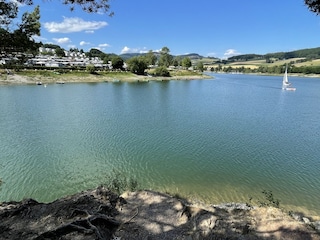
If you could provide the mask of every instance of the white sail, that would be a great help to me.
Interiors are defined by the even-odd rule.
[[[287,65],[285,71],[283,78],[283,82],[282,87],[283,90],[288,90],[295,91],[296,89],[297,88],[288,87],[292,84],[288,81],[287,69]]]

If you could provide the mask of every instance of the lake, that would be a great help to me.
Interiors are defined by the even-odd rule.
[[[280,201],[281,206],[289,210],[306,212],[320,216],[320,146],[320,78],[289,77],[297,91],[293,92],[281,90],[282,76],[264,76],[237,74],[211,74],[215,79],[206,80],[149,82],[145,83],[54,84],[46,86],[0,86],[0,177],[3,182],[0,188],[0,201],[19,200],[30,197],[40,201],[48,202],[69,194],[95,187],[106,182],[108,176],[116,171],[137,179],[141,187],[180,195],[191,199],[218,204],[224,202],[248,202],[250,198],[257,200],[263,198],[262,190],[271,191]]]

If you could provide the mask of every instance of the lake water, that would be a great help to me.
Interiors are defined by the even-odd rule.
[[[269,190],[280,200],[280,204],[290,210],[305,211],[320,216],[320,79],[291,77],[297,92],[281,91],[282,76],[269,76],[213,74],[215,80],[173,81],[164,82],[130,83],[74,84],[39,86],[0,86],[0,176],[3,182],[0,188],[0,201],[16,200],[31,197],[39,201],[50,201],[66,195],[97,186],[106,181],[107,176],[116,170],[138,180],[141,187],[172,193],[178,193],[189,198],[213,203],[230,202],[247,202],[250,197],[261,199],[263,190]]]

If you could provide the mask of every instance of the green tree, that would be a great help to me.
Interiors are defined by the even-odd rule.
[[[186,57],[182,59],[182,66],[187,69],[192,66],[192,63],[189,57]]]
[[[197,64],[197,67],[198,71],[203,72],[204,70],[204,66],[202,62],[200,60]]]
[[[22,22],[19,27],[20,30],[29,38],[30,38],[35,35],[40,36],[40,29],[41,25],[39,19],[40,21],[40,11],[39,6],[36,6],[33,12],[31,13],[29,13],[27,12],[22,15]]]
[[[63,49],[59,47],[60,48],[56,48],[55,51],[56,55],[60,57],[65,57],[65,53],[64,49]]]
[[[320,13],[320,0],[304,0],[305,3],[309,9],[311,11],[317,14],[318,16]]]
[[[169,48],[167,47],[163,47],[160,52],[160,57],[158,65],[160,66],[169,67],[172,62],[173,56],[169,54],[170,52]]]
[[[87,71],[91,74],[95,74],[95,72],[96,70],[94,65],[91,64],[86,66],[86,71]]]
[[[148,65],[145,57],[141,56],[135,56],[137,57],[133,57],[127,60],[128,69],[133,73],[140,75],[144,75],[146,68],[147,70]]]
[[[33,12],[29,13],[27,12],[22,15],[22,20],[20,24],[17,24],[18,28],[17,29],[9,28],[9,25],[6,26],[2,25],[7,29],[1,28],[0,35],[1,42],[0,47],[4,48],[8,53],[8,51],[29,52],[33,53],[37,51],[40,44],[36,43],[31,37],[35,35],[40,35],[40,10],[38,5]],[[0,10],[0,19],[8,19],[8,16],[4,16],[3,14],[8,14],[8,11],[4,10]],[[5,7],[11,5],[6,5],[2,0],[0,4]],[[14,16],[13,12],[11,15]]]
[[[145,56],[147,64],[150,65],[155,65],[157,60],[157,58],[153,52],[152,51],[151,49]]]
[[[4,28],[7,28],[12,21],[13,20],[17,17],[18,11],[18,7],[16,3],[12,1],[2,1],[4,0],[0,1],[0,26],[4,26]]]
[[[73,11],[77,5],[79,7],[84,11],[90,13],[96,13],[100,12],[105,13],[109,13],[109,16],[112,16],[113,14],[114,13],[110,11],[110,7],[109,0],[63,0],[62,3],[69,6],[71,11]],[[35,1],[31,0],[17,0],[17,2],[29,5],[33,5]]]
[[[124,62],[122,58],[118,56],[113,56],[111,59],[112,64],[112,68],[115,69],[121,69],[122,71],[123,67]]]
[[[177,67],[181,65],[181,59],[178,55],[178,57],[173,58],[172,65],[173,63],[173,66]]]
[[[157,67],[154,72],[153,74],[156,76],[169,77],[170,75],[170,74],[166,67],[164,66],[159,66],[161,67]]]

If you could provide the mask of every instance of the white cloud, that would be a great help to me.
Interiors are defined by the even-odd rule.
[[[91,43],[89,42],[81,41],[80,44],[80,46],[89,45]]]
[[[44,23],[44,26],[47,31],[53,33],[69,33],[73,32],[90,31],[97,30],[108,25],[107,22],[103,21],[86,21],[80,18],[76,17],[69,18],[65,17],[64,17],[63,21],[59,23],[57,22],[48,22]]]
[[[93,34],[95,32],[92,30],[88,30],[84,32],[88,34]]]
[[[102,48],[107,47],[111,46],[110,45],[106,43],[102,44],[97,45]]]
[[[226,52],[224,53],[224,57],[226,58],[241,54],[241,53],[234,49],[230,49],[226,50]]]
[[[121,50],[121,53],[119,54],[132,53],[147,53],[149,50],[148,51],[146,47],[142,48],[130,48],[126,46]]]
[[[63,38],[53,38],[54,41],[60,44],[64,44],[72,42],[71,41],[69,38],[65,37]]]
[[[31,37],[37,42],[43,41],[47,41],[47,38],[46,38],[39,36],[35,35]]]
[[[132,50],[128,47],[126,46],[121,50],[121,54],[130,53],[131,51]]]

